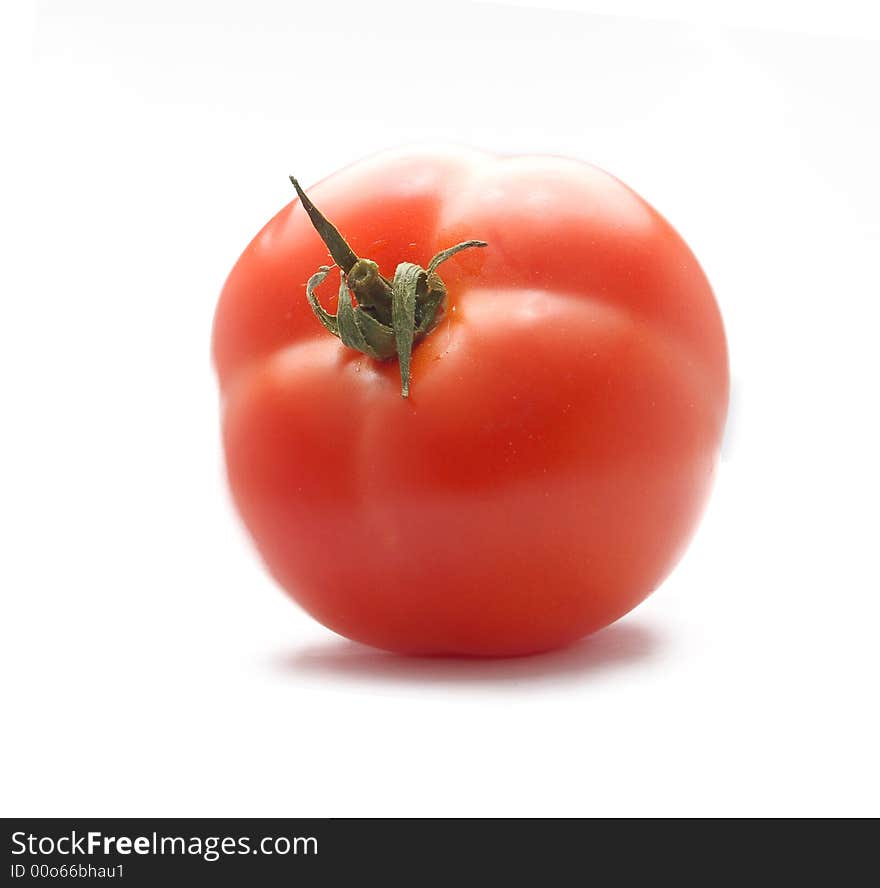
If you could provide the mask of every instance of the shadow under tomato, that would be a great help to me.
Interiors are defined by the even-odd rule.
[[[280,656],[274,663],[280,671],[290,674],[378,683],[437,684],[481,684],[494,685],[510,683],[519,686],[532,683],[585,680],[618,669],[655,658],[663,645],[654,629],[630,621],[616,624],[560,650],[530,656],[499,659],[448,657],[412,657],[383,652],[351,641],[337,639]]]

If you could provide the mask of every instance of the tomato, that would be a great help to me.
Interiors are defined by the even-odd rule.
[[[398,359],[378,360],[345,346],[315,318],[305,286],[329,254],[299,199],[289,204],[264,227],[238,260],[223,289],[214,321],[213,353],[222,393],[223,434],[229,482],[238,510],[268,568],[283,588],[315,618],[341,635],[385,649],[412,654],[519,655],[563,646],[618,619],[653,591],[677,562],[695,527],[711,486],[727,409],[728,369],[724,329],[710,285],[689,248],[664,218],[624,184],[592,165],[554,157],[505,157],[458,150],[387,152],[353,165],[308,190],[308,196],[360,257],[374,260],[386,282],[401,262],[425,266],[439,250],[477,238],[488,246],[463,250],[437,268],[447,294],[437,325],[412,347],[410,392],[402,398]],[[338,276],[315,291],[330,316],[338,309]]]

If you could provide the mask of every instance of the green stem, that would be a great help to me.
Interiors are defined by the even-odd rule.
[[[294,187],[301,202],[309,217],[328,249],[335,263],[347,274],[348,274],[359,259],[339,232],[314,206],[294,177],[290,175],[290,180]]]
[[[411,355],[413,346],[436,326],[445,307],[447,289],[435,268],[464,249],[487,246],[485,241],[469,240],[437,253],[426,268],[407,262],[400,263],[391,282],[382,276],[376,262],[357,256],[339,232],[314,205],[292,175],[291,181],[307,214],[340,270],[339,308],[335,317],[321,307],[314,292],[327,276],[330,267],[322,266],[307,284],[307,297],[313,312],[326,329],[347,345],[376,359],[384,360],[397,355],[400,363],[402,397],[408,397],[411,377]],[[350,304],[349,287],[355,296],[356,306]]]

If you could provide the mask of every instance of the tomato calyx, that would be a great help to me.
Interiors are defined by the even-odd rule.
[[[330,273],[332,266],[321,266],[306,284],[306,295],[313,312],[324,327],[346,345],[378,360],[386,360],[396,355],[399,359],[402,397],[409,397],[411,375],[411,355],[414,344],[435,328],[445,310],[447,292],[445,284],[436,271],[438,266],[462,250],[488,246],[483,240],[468,240],[436,253],[426,268],[405,261],[399,264],[391,281],[384,277],[374,261],[358,257],[339,232],[314,205],[304,192],[293,175],[290,180],[315,229],[327,247],[335,264],[341,270],[337,315],[331,315],[319,303],[315,291]],[[352,305],[350,293],[354,294],[356,305]]]

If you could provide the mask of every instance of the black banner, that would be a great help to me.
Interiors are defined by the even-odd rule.
[[[833,829],[823,821],[715,821],[543,820],[217,819],[5,819],[7,853],[3,883],[13,885],[96,885],[155,886],[163,883],[197,885],[225,882],[242,885],[343,885],[355,880],[381,884],[417,884],[446,878],[452,885],[495,884],[500,877],[516,876],[516,883],[551,885],[588,881],[604,884],[626,884],[643,877],[695,878],[709,885],[722,875],[762,883],[771,878],[788,882],[798,871],[808,871],[811,878],[833,878],[835,883],[864,871],[870,846],[864,839],[871,822],[839,821]]]

